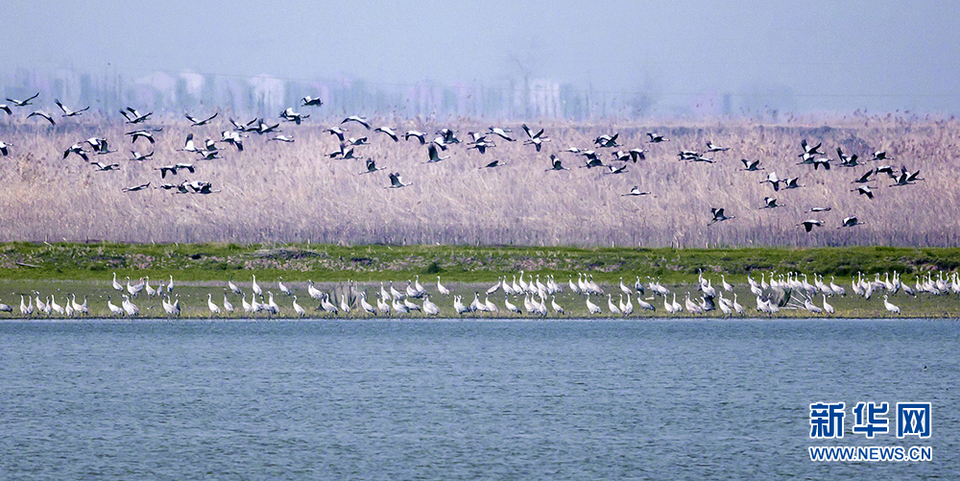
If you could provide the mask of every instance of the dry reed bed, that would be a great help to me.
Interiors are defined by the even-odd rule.
[[[544,127],[550,140],[539,154],[523,141],[520,122],[508,122],[518,141],[509,142],[490,136],[498,145],[483,155],[463,145],[451,146],[442,162],[426,165],[426,148],[415,141],[395,143],[384,135],[347,123],[348,137],[368,136],[371,144],[355,148],[359,158],[371,158],[388,170],[362,175],[363,161],[328,158],[339,142],[324,130],[340,119],[308,119],[303,125],[283,124],[283,133],[296,139],[291,145],[251,133],[242,152],[222,143],[223,159],[205,161],[180,150],[187,132],[193,132],[199,144],[231,127],[225,118],[216,125],[192,128],[180,120],[159,121],[156,146],[141,140],[134,146],[124,132],[133,129],[115,120],[89,118],[76,125],[65,121],[53,128],[13,117],[0,125],[0,139],[14,144],[9,156],[0,159],[0,240],[159,242],[273,242],[569,245],[697,247],[767,245],[782,246],[885,245],[960,246],[957,140],[960,126],[956,120],[858,116],[810,126],[796,121],[773,125],[734,120],[712,123],[648,125],[636,122],[612,122],[603,124],[527,123],[534,128]],[[886,150],[896,168],[920,169],[924,182],[895,188],[885,175],[870,183],[877,191],[873,201],[854,193],[852,180],[879,163],[826,171],[796,164],[802,139],[822,144],[827,156],[836,159],[835,147],[868,160],[874,150]],[[623,150],[638,147],[647,150],[647,159],[630,165],[627,173],[612,176],[601,169],[584,169],[582,157],[563,151],[570,146],[589,150],[596,135],[619,132]],[[107,138],[117,153],[90,158],[121,163],[120,172],[97,172],[74,154],[62,160],[62,152],[73,143],[95,136]],[[493,122],[467,119],[439,123],[373,118],[372,125],[390,125],[400,132],[415,128],[432,134],[441,127],[452,127],[464,141],[468,131],[485,131]],[[121,192],[121,188],[151,181],[152,186],[186,179],[211,181],[221,192],[211,195],[181,195],[153,188],[142,192]],[[717,164],[678,162],[678,150],[703,150],[708,139],[731,150],[711,155]],[[799,176],[803,188],[775,193],[762,181],[771,170],[782,178]],[[162,180],[156,166],[192,161],[198,170]],[[710,207],[722,207],[737,218],[708,227]],[[546,172],[551,152],[559,154],[570,171]],[[389,190],[387,172],[400,172],[410,187]],[[822,220],[826,225],[807,235],[797,224],[810,217]],[[764,172],[743,172],[740,158],[761,159]],[[842,217],[856,215],[867,225],[837,230]],[[144,151],[156,150],[152,161],[128,161],[130,150]],[[621,196],[636,184],[653,195],[633,198]],[[766,195],[777,197],[784,207],[760,210]],[[669,143],[647,143],[648,130],[667,135]],[[507,164],[494,170],[478,168],[496,158]],[[807,213],[814,205],[833,208],[824,214]],[[614,149],[598,149],[607,163]]]

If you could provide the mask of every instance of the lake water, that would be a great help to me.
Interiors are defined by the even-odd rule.
[[[0,332],[0,479],[525,479],[891,479],[958,478],[960,419],[960,322],[942,320],[522,321],[322,321],[267,322],[145,321],[3,322]],[[853,405],[862,402],[932,402],[932,437],[898,439],[893,431],[870,440],[851,432]],[[812,463],[807,446],[932,446],[932,462]],[[810,403],[846,402],[845,437],[833,440],[810,440]]]

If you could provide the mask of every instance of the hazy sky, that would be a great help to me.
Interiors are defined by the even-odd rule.
[[[335,78],[340,74],[364,79],[371,84],[403,84],[427,79],[442,83],[483,81],[495,84],[511,78],[546,78],[600,91],[629,92],[652,88],[664,103],[688,100],[704,93],[745,93],[766,89],[790,89],[796,96],[799,110],[896,110],[960,113],[960,28],[960,2],[928,0],[916,2],[884,1],[645,1],[558,2],[554,1],[472,2],[457,0],[402,2],[235,1],[231,2],[95,0],[76,2],[9,0],[0,3],[1,75],[22,67],[44,69],[67,67],[98,72],[109,66],[131,77],[154,70],[177,71],[188,69],[205,74],[248,76],[264,74],[293,79]]]

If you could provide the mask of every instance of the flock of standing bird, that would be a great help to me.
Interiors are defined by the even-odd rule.
[[[849,291],[831,276],[829,283],[821,276],[793,272],[761,274],[759,281],[747,275],[746,285],[735,286],[721,273],[719,282],[700,272],[695,291],[685,290],[682,304],[677,299],[678,286],[667,287],[658,279],[647,277],[645,283],[638,274],[633,282],[620,277],[618,285],[604,286],[595,282],[591,274],[583,273],[559,282],[551,275],[520,273],[500,276],[495,284],[483,290],[474,290],[472,302],[465,303],[462,295],[445,286],[437,275],[435,285],[422,286],[418,275],[399,288],[395,282],[359,284],[354,282],[322,287],[308,280],[303,304],[297,294],[303,294],[303,285],[286,285],[281,277],[275,283],[277,296],[270,285],[259,283],[254,274],[248,287],[234,282],[232,276],[226,283],[206,291],[206,305],[195,308],[190,315],[213,317],[235,316],[258,317],[374,317],[408,316],[437,317],[490,316],[563,317],[575,316],[634,317],[654,316],[656,311],[675,316],[723,316],[772,315],[787,310],[802,311],[807,315],[832,315],[837,312],[828,299],[848,296],[870,302],[881,295],[884,309],[889,315],[900,315],[902,310],[889,297],[899,295],[928,298],[960,295],[960,277],[957,273],[916,275],[912,286],[897,273],[875,274],[872,280],[861,273],[849,280]],[[146,317],[179,317],[183,309],[173,276],[167,281],[152,284],[148,277],[120,283],[115,272],[111,281],[114,292],[106,293],[106,308],[88,305],[88,295],[79,303],[76,294],[61,294],[62,304],[57,302],[56,294],[44,295],[37,291],[20,296],[19,314],[23,317],[73,318],[94,315],[131,318],[141,317],[141,304],[145,305]],[[747,309],[740,301],[739,294],[756,298]],[[15,315],[13,306],[0,302],[0,311]]]

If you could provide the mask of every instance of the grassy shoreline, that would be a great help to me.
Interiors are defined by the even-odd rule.
[[[113,272],[122,284],[149,276],[152,287],[173,277],[184,308],[181,317],[208,318],[207,294],[221,307],[229,278],[248,292],[254,274],[266,293],[270,289],[281,306],[280,317],[295,317],[290,298],[279,293],[277,282],[282,279],[294,292],[310,317],[335,317],[317,310],[318,303],[307,295],[307,283],[312,281],[335,298],[367,292],[367,301],[374,305],[381,281],[387,288],[392,281],[400,291],[416,276],[441,308],[440,317],[458,317],[449,298],[435,295],[437,277],[468,305],[477,291],[482,294],[504,274],[510,279],[522,270],[529,276],[553,276],[562,287],[580,274],[592,275],[616,305],[620,294],[619,280],[632,287],[638,275],[645,285],[649,278],[658,279],[682,302],[687,293],[698,298],[697,281],[700,272],[719,289],[722,279],[735,285],[734,291],[750,317],[761,317],[745,279],[793,272],[810,276],[821,274],[828,283],[832,276],[849,291],[846,296],[827,298],[837,311],[836,318],[885,317],[889,315],[882,302],[883,291],[876,292],[871,300],[852,295],[850,281],[861,272],[870,279],[895,272],[903,275],[903,283],[913,287],[916,277],[952,273],[960,266],[960,248],[853,247],[831,248],[746,248],[722,249],[416,246],[365,245],[352,247],[318,244],[97,244],[16,242],[0,244],[0,301],[14,307],[14,313],[0,313],[0,319],[19,318],[19,296],[39,292],[42,299],[52,294],[61,305],[67,295],[87,296],[94,316],[110,317],[106,305],[107,295],[118,305],[122,294],[112,289]],[[903,317],[960,318],[960,297],[955,294],[907,296],[903,291],[890,295],[890,300],[901,307]],[[607,296],[590,298],[604,309],[602,316],[588,315],[584,296],[564,292],[555,297],[571,317],[614,317],[607,310]],[[654,312],[635,309],[631,317],[665,317],[662,299],[646,291],[642,297],[657,306]],[[147,299],[140,295],[141,317],[165,317],[158,298]],[[499,313],[469,314],[464,317],[516,317],[504,310],[502,290],[490,297],[500,308]],[[780,311],[775,317],[809,317],[811,313],[802,309]],[[240,309],[240,296],[227,294],[238,310],[228,317],[250,317]],[[368,317],[355,303],[352,312],[347,317]],[[719,309],[701,317],[723,317]],[[819,294],[811,299],[822,306]]]

